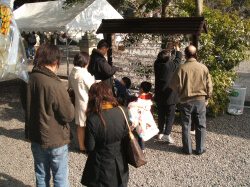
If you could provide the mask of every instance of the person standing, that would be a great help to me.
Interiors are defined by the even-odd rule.
[[[36,38],[34,30],[33,32],[28,34],[27,39],[28,47],[27,54],[27,58],[30,59],[34,59],[35,49],[34,51],[34,46],[36,43]],[[32,50],[32,55],[30,58],[30,50]]]
[[[22,87],[21,94],[21,98],[22,104],[25,110],[25,139],[31,142],[31,149],[33,154],[36,179],[36,186],[41,187],[50,186],[50,179],[51,177],[50,170],[52,171],[54,187],[69,187],[68,172],[68,145],[71,139],[70,127],[69,124],[74,118],[74,107],[70,99],[65,86],[55,73],[56,69],[59,67],[61,59],[61,53],[58,47],[54,45],[44,44],[39,47],[34,62],[34,67],[29,77],[29,82]]]
[[[113,95],[111,88],[102,81],[92,85],[89,91],[89,99],[86,113],[87,117],[86,126],[85,145],[88,156],[83,173],[81,183],[86,186],[91,187],[101,186],[118,187],[126,187],[129,179],[129,170],[124,148],[124,138],[129,132],[124,116],[118,104],[117,99]],[[128,119],[128,112],[126,108],[122,107],[127,117]]]
[[[100,40],[97,46],[97,49],[93,49],[92,53],[90,57],[90,61],[88,69],[88,70],[92,76],[93,74],[96,80],[101,80],[107,84],[110,88],[112,88],[113,93],[116,93],[114,92],[113,81],[113,76],[118,69],[118,68],[114,66],[113,67],[111,63],[107,62],[106,58],[103,56],[107,55],[107,51],[109,50],[109,46],[107,42],[104,40]]]
[[[36,44],[34,46],[35,52],[35,56],[36,54],[36,53],[40,45],[40,38],[39,33],[37,33],[35,34],[36,40]]]
[[[87,71],[87,68],[89,64],[89,57],[88,53],[84,52],[81,52],[75,55],[73,63],[74,63],[74,67],[71,72],[69,76],[69,88],[73,88],[75,95],[75,123],[77,126],[78,138],[80,151],[85,152],[84,140],[85,138],[86,116],[85,114],[87,106],[88,98],[88,92],[91,86],[95,81],[94,77]]]
[[[178,68],[183,56],[179,48],[179,44],[175,43],[176,52],[176,56],[174,60],[172,62],[169,55],[169,52],[172,48],[173,43],[169,43],[169,44],[166,50],[161,51],[158,55],[156,60],[154,64],[155,80],[155,100],[157,105],[158,113],[158,124],[159,132],[158,139],[171,143],[174,143],[174,139],[170,136],[174,122],[175,118],[176,104],[180,102],[179,101],[177,94],[170,88],[170,82],[175,71]],[[166,121],[166,125],[164,129],[164,124]]]
[[[197,62],[197,51],[195,46],[191,45],[185,48],[185,56],[186,60],[185,64],[181,65],[178,70],[174,73],[173,77],[170,83],[170,87],[177,93],[180,99],[181,105],[181,112],[182,134],[183,152],[187,154],[192,154],[192,148],[190,132],[191,126],[191,120],[193,116],[193,118],[195,125],[196,135],[195,133],[196,147],[195,153],[199,155],[206,152],[205,140],[206,132],[206,107],[208,104],[209,99],[212,95],[213,88],[211,79],[208,68],[203,64]]]

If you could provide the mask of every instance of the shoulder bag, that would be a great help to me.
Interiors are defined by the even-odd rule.
[[[138,168],[146,164],[147,162],[147,161],[145,157],[144,153],[143,153],[141,148],[134,136],[132,132],[131,131],[127,118],[123,110],[120,106],[118,106],[121,110],[123,114],[127,124],[129,130],[129,134],[124,137],[124,142],[125,152],[127,159],[128,163],[136,168]]]
[[[73,89],[72,88],[68,88],[67,91],[69,95],[71,101],[74,106],[75,106],[75,94]]]

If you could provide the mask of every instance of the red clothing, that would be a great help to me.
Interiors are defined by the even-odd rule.
[[[137,98],[146,99],[144,100],[149,100],[153,101],[153,98],[151,93],[147,93],[147,94],[144,93],[142,94]]]
[[[146,93],[148,94],[144,93],[142,94],[137,98],[148,100],[151,100],[153,103],[153,98],[151,93]],[[153,115],[152,107],[151,105],[151,110],[150,110]]]

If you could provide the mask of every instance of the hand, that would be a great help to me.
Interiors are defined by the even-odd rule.
[[[206,107],[208,105],[209,101],[207,99],[205,102]]]
[[[166,50],[167,51],[171,50],[173,46],[173,43],[171,42],[169,42]]]
[[[113,76],[114,80],[116,77],[114,74]]]
[[[176,43],[174,44],[177,51],[180,51],[179,44],[178,42],[174,42]]]

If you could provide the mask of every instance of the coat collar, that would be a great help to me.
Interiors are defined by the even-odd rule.
[[[97,49],[93,49],[92,54],[92,55],[96,55],[104,57],[103,54],[100,53]]]
[[[188,60],[184,63],[194,62],[196,62],[198,61],[194,58],[191,58],[187,59]]]
[[[32,73],[40,73],[48,76],[56,80],[61,81],[57,75],[53,72],[47,68],[42,66],[41,67],[37,66],[34,66],[32,70]]]

